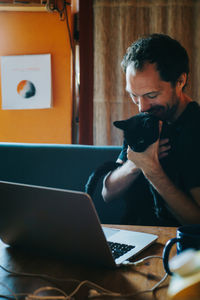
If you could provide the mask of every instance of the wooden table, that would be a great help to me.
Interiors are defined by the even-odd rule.
[[[55,280],[48,280],[37,277],[28,276],[14,276],[9,274],[0,268],[0,295],[6,295],[10,294],[6,286],[16,294],[21,293],[27,293],[31,294],[40,287],[49,286],[60,288],[68,294],[73,291],[78,284],[77,282],[68,282],[63,279],[71,278],[82,281],[86,279],[90,281],[114,292],[125,294],[129,293],[133,294],[139,291],[149,289],[159,281],[164,275],[162,260],[154,258],[145,262],[139,266],[129,266],[115,270],[101,269],[94,266],[75,264],[68,264],[55,258],[39,257],[33,254],[27,253],[7,247],[2,243],[0,243],[0,265],[12,271],[29,273],[46,274],[58,278],[62,278],[63,281]],[[132,226],[120,225],[112,225],[115,227],[156,234],[159,236],[157,242],[141,253],[135,260],[151,255],[162,255],[163,247],[168,239],[176,236],[176,228],[162,227]],[[154,294],[150,293],[144,293],[128,299],[139,300],[156,299],[162,300],[167,299],[167,286],[169,278],[162,285],[163,287],[157,290]],[[82,287],[73,299],[83,300],[88,298],[88,287]],[[118,299],[120,298],[101,298],[98,299]],[[175,246],[172,252],[175,253]],[[16,299],[25,299],[25,297],[19,298]],[[122,296],[120,299],[127,299]]]

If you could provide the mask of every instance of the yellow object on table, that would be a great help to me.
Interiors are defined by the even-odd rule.
[[[200,300],[200,250],[196,251],[191,249],[185,251],[171,259],[170,263],[169,263],[171,271],[173,272],[170,282],[168,290],[168,299],[175,300]]]

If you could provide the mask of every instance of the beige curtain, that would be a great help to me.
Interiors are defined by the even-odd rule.
[[[199,86],[200,76],[200,0],[94,0],[94,144],[99,145],[121,145],[122,141],[122,133],[112,125],[113,121],[130,117],[137,112],[137,109],[131,101],[125,91],[125,77],[120,65],[122,59],[128,46],[135,40],[145,34],[154,33],[165,33],[179,40],[187,50],[190,58],[190,78],[187,89],[187,93],[195,100],[199,102],[200,98],[200,90]]]

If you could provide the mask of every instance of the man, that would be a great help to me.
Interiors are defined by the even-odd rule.
[[[122,62],[122,66],[126,74],[126,89],[132,100],[138,107],[139,111],[158,116],[160,120],[160,138],[155,143],[151,145],[142,153],[136,153],[124,144],[123,149],[118,159],[123,165],[105,177],[102,193],[105,201],[109,201],[128,192],[130,196],[133,186],[137,184],[137,179],[142,176],[144,181],[148,186],[148,191],[153,195],[153,200],[152,204],[155,216],[155,225],[176,226],[181,224],[200,223],[200,143],[199,139],[200,125],[200,109],[197,103],[191,100],[184,92],[188,77],[189,69],[189,65],[188,56],[186,50],[181,46],[179,42],[166,35],[160,34],[153,34],[149,36],[138,40],[129,47],[125,56]],[[131,196],[133,210],[137,210],[137,203],[134,204],[134,192]]]

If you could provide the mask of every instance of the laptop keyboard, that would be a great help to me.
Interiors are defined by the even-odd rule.
[[[135,246],[124,244],[119,243],[111,242],[108,241],[108,244],[111,250],[112,254],[114,258],[115,259],[116,259],[121,256],[123,255],[134,248],[135,248]]]

